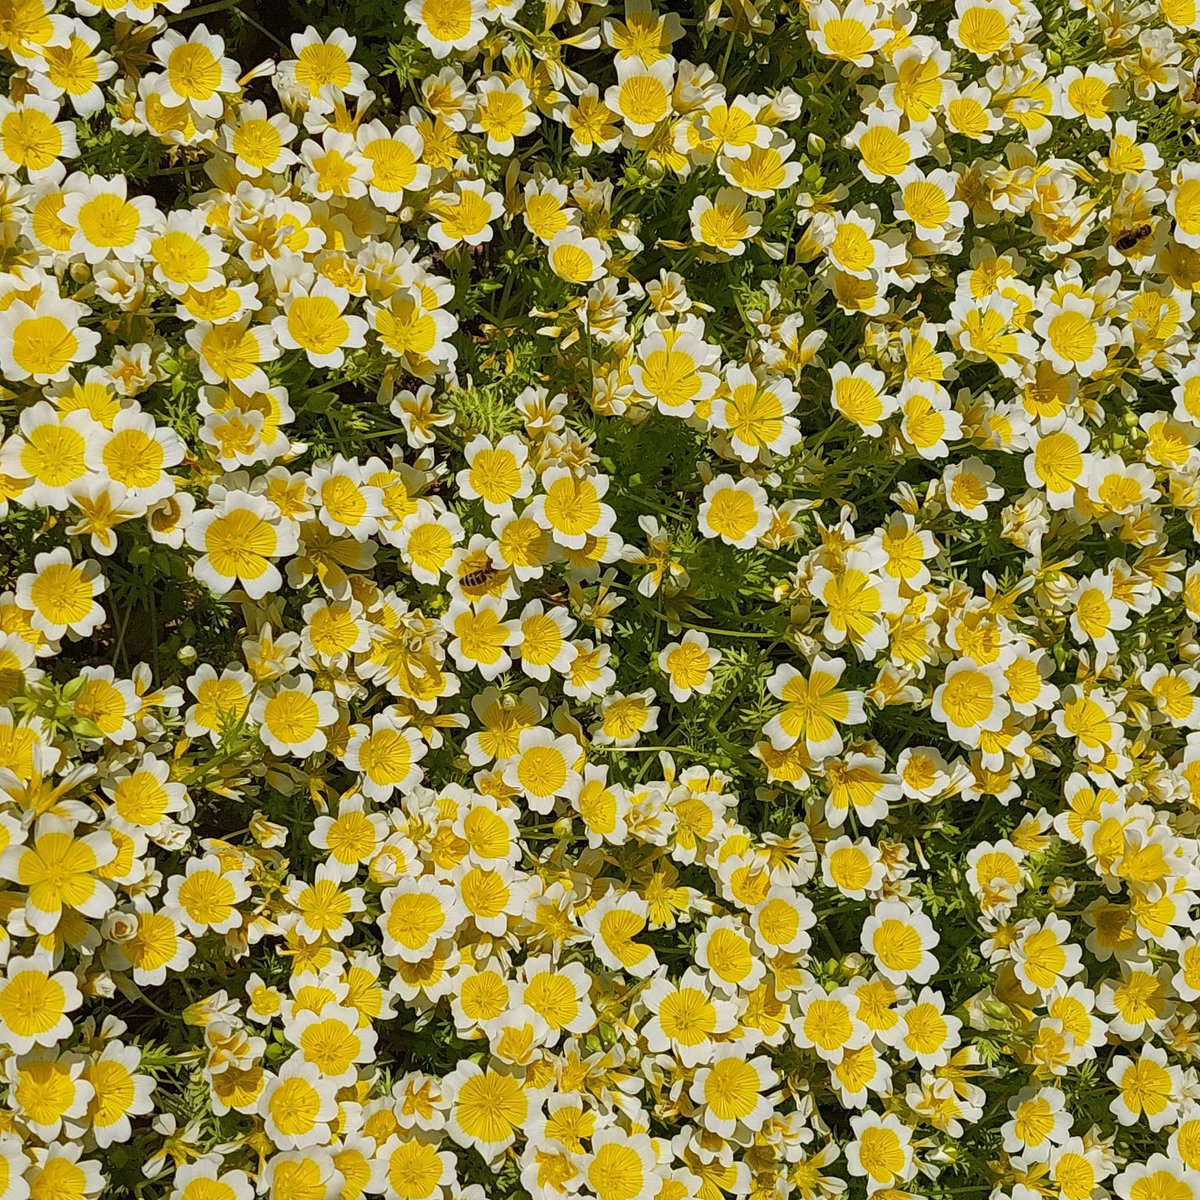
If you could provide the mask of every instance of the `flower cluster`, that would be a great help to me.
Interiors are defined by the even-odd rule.
[[[673,12],[648,0],[412,0],[383,17],[364,0],[279,29],[280,4],[130,0],[0,1],[0,1200],[358,1200],[762,1200],[990,1196],[995,1200],[1200,1200],[1200,120],[1200,5],[1190,0],[723,0]]]

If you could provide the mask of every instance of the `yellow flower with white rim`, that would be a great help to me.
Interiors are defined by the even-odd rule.
[[[482,1067],[474,1061],[466,1060],[458,1064],[454,1071],[442,1079],[443,1095],[451,1105],[447,1128],[452,1139],[461,1146],[477,1150],[487,1162],[495,1162],[513,1142],[517,1133],[525,1127],[534,1107],[533,1101],[527,1090],[528,1084],[517,1074]]]
[[[808,9],[809,26],[807,36],[814,49],[822,56],[863,68],[870,68],[875,55],[889,39],[889,31],[881,24],[882,10],[879,5],[861,0],[850,0],[841,8],[830,0],[819,0]]]
[[[1139,682],[1154,700],[1156,708],[1173,723],[1194,729],[1200,722],[1200,697],[1196,693],[1200,683],[1200,673],[1191,668],[1168,668],[1164,663],[1158,663],[1141,673]]]
[[[163,833],[169,820],[178,812],[184,812],[188,803],[186,786],[170,778],[170,766],[155,755],[149,754],[115,772],[104,786],[104,793],[113,803],[107,814],[115,829],[124,829],[126,833],[143,833],[153,836]]]
[[[166,107],[174,107],[186,104],[196,115],[214,118],[222,116],[225,95],[236,91],[238,86],[238,65],[231,59],[224,57],[225,42],[201,23],[186,38],[175,30],[167,30],[151,47],[154,56],[164,69],[161,77],[154,77],[156,89]]]
[[[625,694],[616,691],[604,697],[600,704],[600,720],[590,729],[594,744],[626,748],[636,744],[642,734],[656,728],[659,708],[651,702],[657,698],[653,689],[649,688],[639,693]]]
[[[254,1192],[253,1185],[245,1172],[241,1170],[221,1170],[222,1160],[214,1155],[203,1155],[195,1161],[180,1164],[174,1172],[171,1200],[206,1200],[216,1194],[222,1200],[253,1200]]]
[[[150,242],[147,255],[153,263],[155,278],[174,295],[183,296],[190,290],[206,292],[222,284],[224,277],[221,269],[229,259],[219,237],[206,231],[202,218],[196,213],[178,210],[169,214]]]
[[[729,184],[754,197],[769,200],[777,193],[794,185],[801,178],[803,167],[792,157],[796,144],[779,129],[774,129],[767,144],[752,146],[746,155],[723,153],[718,156],[717,165],[721,174]]]
[[[975,457],[949,464],[943,472],[942,484],[947,503],[951,510],[968,516],[975,520],[985,520],[988,515],[987,504],[1001,498],[1004,494],[1004,489],[994,483],[995,471],[990,465]]]
[[[1097,315],[1095,302],[1084,297],[1070,294],[1063,296],[1060,301],[1047,304],[1034,324],[1034,331],[1043,339],[1042,348],[1048,362],[1061,374],[1077,374],[1084,377],[1090,377],[1100,373],[1107,364],[1107,351],[1117,340],[1117,333]]]
[[[856,994],[850,988],[840,987],[827,991],[818,985],[811,985],[801,990],[795,1000],[794,1036],[797,1045],[810,1049],[821,1059],[830,1063],[837,1063],[846,1053],[858,1050],[871,1040],[871,1031],[858,1017],[859,1002]]]
[[[363,347],[368,323],[364,319],[345,311],[350,298],[348,291],[319,275],[308,289],[293,290],[287,299],[284,312],[272,321],[272,328],[278,343],[282,348],[303,350],[309,362],[316,367],[339,367],[344,363],[346,350]]]
[[[298,1012],[286,1027],[286,1034],[302,1061],[315,1067],[322,1078],[340,1087],[350,1086],[357,1078],[359,1064],[368,1064],[375,1058],[377,1035],[370,1025],[360,1027],[359,1014],[355,1009],[338,1004],[326,1004],[319,1012],[310,1010]]]
[[[636,392],[655,402],[660,412],[685,418],[692,416],[698,407],[713,397],[720,383],[718,374],[712,369],[720,364],[720,349],[704,340],[704,325],[697,317],[689,316],[674,327],[661,319],[637,345],[637,360],[630,368],[631,382]]]
[[[429,307],[422,289],[415,287],[399,287],[388,299],[386,304],[367,303],[366,310],[372,329],[377,333],[380,346],[385,353],[399,358],[407,369],[423,379],[431,379],[453,366],[458,352],[449,339],[458,327],[453,315],[442,307]],[[405,412],[402,408],[398,414],[403,418]]]
[[[133,981],[140,986],[163,984],[168,975],[182,971],[196,954],[196,945],[183,934],[180,923],[171,913],[154,909],[145,897],[136,897],[131,908],[112,913],[111,920],[123,936],[105,947],[104,962],[109,969],[130,972]]]
[[[283,1150],[322,1145],[329,1139],[330,1127],[337,1117],[336,1082],[324,1076],[320,1070],[296,1053],[284,1063],[277,1075],[268,1079],[262,1093],[258,1108],[266,1132],[275,1146]]]
[[[1068,941],[1072,932],[1071,925],[1063,918],[1051,915],[1039,921],[1028,921],[1023,924],[1012,947],[1012,958],[1015,975],[1027,990],[1040,993],[1047,993],[1082,970],[1082,950]]]
[[[269,325],[254,325],[248,315],[218,323],[199,321],[186,334],[187,343],[197,353],[202,376],[208,384],[229,384],[249,395],[267,391],[271,384],[261,365],[279,358],[280,351]]]
[[[484,19],[490,9],[486,0],[407,0],[404,9],[405,16],[416,26],[416,38],[431,51],[436,59],[445,58],[454,51],[463,52],[472,50],[486,36],[487,28]]]
[[[343,29],[335,29],[325,38],[310,24],[302,33],[292,33],[290,40],[292,51],[298,57],[280,62],[277,73],[286,86],[295,86],[311,100],[344,94],[356,97],[364,91],[368,71],[352,59],[358,41]]]
[[[380,897],[382,911],[378,919],[384,953],[397,956],[407,962],[421,962],[431,955],[439,941],[452,935],[466,917],[461,898],[453,887],[425,876],[419,879],[402,879],[393,887],[385,890]]]
[[[1090,63],[1084,72],[1075,66],[1066,66],[1054,83],[1061,115],[1065,119],[1083,118],[1092,130],[1111,130],[1114,112],[1123,106],[1125,98],[1118,86],[1117,72],[1110,64]]]
[[[510,507],[515,500],[528,498],[537,475],[528,460],[528,446],[516,435],[506,435],[494,444],[480,433],[463,448],[467,467],[457,473],[456,481],[461,495],[468,499],[479,499],[489,514],[500,514]]]
[[[900,434],[922,458],[946,458],[949,454],[948,440],[954,442],[962,435],[962,417],[956,413],[944,387],[918,379],[906,379],[900,390]]]
[[[313,494],[318,520],[335,536],[347,535],[363,543],[379,531],[379,522],[385,513],[382,489],[366,482],[362,468],[357,460],[347,460],[337,454],[331,461],[317,461],[309,473],[309,486]]]
[[[844,363],[836,363],[829,372],[832,387],[831,402],[835,410],[858,427],[868,436],[879,437],[882,432],[881,422],[895,412],[899,404],[898,398],[885,392],[885,376],[876,368],[864,363],[852,368]]]
[[[522,793],[531,808],[536,812],[545,814],[552,811],[556,800],[570,793],[578,777],[577,768],[582,752],[579,742],[571,734],[556,734],[541,726],[522,730],[519,735],[517,752],[502,763],[504,783]]]
[[[313,845],[327,852],[325,866],[342,882],[347,882],[355,876],[361,867],[372,859],[389,831],[386,820],[381,813],[368,812],[366,798],[360,795],[351,795],[341,799],[335,816],[321,815],[316,818],[309,839]]]
[[[105,50],[99,48],[100,34],[81,21],[75,21],[66,37],[57,43],[43,47],[44,68],[36,73],[34,81],[39,94],[50,99],[66,98],[78,115],[88,117],[104,108],[104,93],[100,86],[117,72],[117,64]]]
[[[0,97],[0,169],[13,174],[24,169],[31,181],[59,174],[61,160],[75,157],[78,153],[74,124],[70,121],[58,122],[59,106],[55,100],[34,95],[27,95],[18,105],[6,97]]]
[[[838,686],[846,665],[845,660],[817,654],[806,676],[792,664],[781,664],[767,680],[768,689],[785,707],[764,726],[763,731],[777,750],[784,750],[802,741],[811,757],[816,760],[839,754],[844,746],[838,726],[842,724],[858,724],[865,720],[862,692]]]
[[[1079,581],[1069,598],[1072,608],[1069,625],[1076,640],[1082,643],[1091,642],[1100,653],[1112,655],[1117,653],[1116,633],[1128,628],[1130,624],[1129,605],[1114,595],[1114,581],[1108,573],[1098,569]]]
[[[266,172],[278,173],[296,163],[296,156],[289,146],[299,130],[285,113],[270,114],[265,102],[255,100],[244,102],[233,117],[220,126],[224,148],[232,155],[239,172],[252,180]]]
[[[947,668],[942,682],[934,692],[930,708],[931,716],[944,724],[950,736],[968,746],[977,746],[982,732],[998,732],[1010,711],[1010,706],[1006,698],[1007,680],[999,664],[982,665],[971,659],[961,658],[953,661]]]
[[[939,242],[955,238],[965,223],[968,212],[967,204],[957,199],[957,180],[953,174],[943,169],[924,171],[915,166],[910,166],[896,179],[900,190],[893,195],[895,217],[911,222],[917,234],[925,241]]]
[[[962,295],[956,298],[950,306],[951,319],[946,326],[946,332],[952,344],[978,359],[991,361],[1009,379],[1019,378],[1023,366],[1033,360],[1038,343],[1030,334],[1017,327],[1017,307],[1014,300],[994,291],[982,297]]]
[[[902,793],[897,779],[885,770],[885,759],[882,752],[870,753],[855,751],[843,758],[831,758],[823,766],[827,789],[824,818],[833,828],[840,828],[851,814],[863,825],[871,826],[887,818],[891,804],[900,800]]]
[[[526,228],[544,244],[548,244],[553,237],[578,219],[578,212],[568,204],[568,191],[566,185],[554,178],[533,178],[524,185],[524,206],[522,216]]]
[[[48,1050],[36,1050],[26,1055],[8,1060],[5,1071],[11,1084],[9,1103],[31,1134],[48,1143],[61,1136],[79,1137],[88,1123],[86,1119],[89,1105],[94,1098],[94,1086],[83,1077],[84,1061],[65,1059]]]
[[[714,994],[708,978],[693,967],[688,967],[676,983],[662,973],[654,975],[640,996],[649,1019],[639,1030],[652,1053],[673,1053],[686,1067],[700,1066],[711,1057],[715,1044],[714,1038],[729,1032],[735,1024],[736,1008],[732,1001]]]
[[[497,192],[489,190],[483,180],[462,180],[455,183],[453,193],[437,197],[430,207],[437,219],[429,229],[428,236],[440,249],[447,250],[461,243],[472,247],[491,242],[493,235],[492,223],[500,217],[504,208],[503,197]]]
[[[524,673],[542,682],[549,682],[552,673],[561,674],[566,672],[573,653],[570,639],[576,628],[576,623],[565,608],[555,604],[547,610],[543,600],[534,600],[529,602],[521,612],[518,627],[517,658]]]
[[[896,1049],[901,1059],[906,1062],[916,1061],[922,1070],[933,1071],[947,1064],[953,1052],[960,1043],[961,1020],[945,1012],[946,1000],[940,991],[923,987],[915,1000],[901,1006],[896,1010],[900,1021],[882,1038]]]
[[[387,711],[372,715],[370,725],[353,725],[343,760],[348,769],[360,772],[360,789],[370,798],[380,802],[386,801],[396,791],[405,796],[421,781],[422,771],[418,764],[427,752],[426,744],[413,727],[402,724]]]
[[[126,177],[119,175],[110,180],[99,176],[79,177],[75,186],[68,191],[59,218],[72,229],[71,250],[90,264],[98,264],[109,256],[121,262],[132,263],[144,260],[149,250],[152,231],[162,220],[151,196],[139,195],[130,198]]]
[[[881,974],[893,984],[913,983],[926,984],[938,970],[938,960],[932,951],[941,940],[927,914],[920,908],[914,908],[899,900],[885,900],[877,904],[862,926],[861,941],[863,952],[873,957]]]
[[[885,574],[913,592],[919,592],[929,581],[932,574],[927,564],[938,554],[938,545],[930,530],[916,528],[914,518],[909,513],[901,512],[892,515],[882,530],[877,533],[879,546],[885,556],[882,568]]]
[[[913,39],[910,43],[894,51],[883,65],[884,75],[889,81],[880,91],[880,101],[886,107],[897,107],[914,126],[928,133],[933,131],[936,120],[935,114],[947,104],[955,94],[955,88],[948,78],[951,60],[950,53],[935,42],[927,42],[923,39]]]
[[[522,79],[506,82],[502,77],[492,75],[482,79],[477,86],[473,121],[469,127],[472,131],[485,135],[488,152],[495,155],[506,156],[514,152],[516,139],[527,135],[538,127],[539,119],[532,106],[529,88]]]
[[[888,179],[898,179],[928,153],[928,141],[917,128],[900,129],[900,115],[873,108],[867,114],[866,120],[858,122],[846,136],[844,144],[857,150],[861,172],[872,183],[882,183]]]
[[[368,192],[372,201],[386,212],[396,212],[402,207],[408,195],[425,190],[430,182],[431,168],[421,161],[425,141],[415,127],[405,124],[392,131],[380,121],[370,121],[359,126],[356,135],[359,151],[369,164]]]
[[[1177,1161],[1169,1155],[1156,1153],[1149,1156],[1147,1162],[1132,1162],[1114,1178],[1112,1185],[1118,1196],[1135,1200],[1158,1194],[1177,1197],[1181,1200],[1196,1200],[1200,1195],[1200,1171],[1191,1164]]]
[[[597,85],[592,83],[581,91],[573,104],[564,108],[564,122],[571,132],[570,144],[573,152],[582,157],[589,157],[594,150],[604,154],[612,153],[620,145],[621,135],[616,116],[601,97]]]
[[[760,379],[750,367],[732,366],[726,370],[724,389],[713,399],[709,419],[713,427],[726,433],[734,453],[744,462],[751,463],[767,454],[786,456],[802,438],[799,425],[792,415],[800,400],[789,382],[782,377]]]
[[[138,1073],[142,1058],[142,1050],[135,1045],[126,1045],[118,1041],[109,1041],[97,1058],[83,1067],[83,1079],[92,1086],[94,1094],[87,1113],[93,1136],[101,1148],[128,1141],[132,1131],[130,1118],[147,1114],[155,1110],[152,1098],[156,1082],[150,1075]]]
[[[1122,1126],[1131,1126],[1143,1121],[1153,1131],[1174,1123],[1177,1117],[1181,1083],[1181,1068],[1169,1063],[1165,1051],[1157,1045],[1144,1045],[1137,1060],[1122,1054],[1114,1057],[1106,1073],[1107,1078],[1120,1090],[1109,1109]]]
[[[0,876],[18,885],[25,892],[24,915],[29,927],[41,934],[53,933],[68,908],[92,918],[101,918],[112,906],[117,898],[111,888],[99,878],[98,871],[114,859],[116,851],[111,834],[99,831],[76,837],[74,823],[52,815],[38,817],[32,840],[20,845],[10,845],[0,855]]]
[[[106,590],[107,582],[97,563],[89,558],[75,563],[65,547],[38,554],[34,560],[33,571],[22,575],[17,579],[16,603],[28,613],[31,626],[50,639],[60,639],[67,633],[76,638],[86,637],[104,624],[107,614],[95,598]]]
[[[592,949],[604,966],[613,971],[623,971],[638,979],[645,978],[657,971],[659,963],[654,949],[636,940],[647,928],[649,906],[640,896],[614,888],[583,914],[582,925],[592,939]]]
[[[345,1179],[336,1167],[334,1158],[323,1143],[330,1136],[326,1127],[322,1144],[307,1150],[277,1152],[268,1158],[259,1178],[263,1187],[282,1195],[290,1193],[303,1195],[306,1190],[315,1195],[320,1195],[322,1189],[330,1191],[336,1182]],[[257,1111],[258,1100],[250,1104],[243,1103],[239,1111],[253,1113]],[[260,1070],[250,1076],[261,1090],[265,1073]],[[225,1073],[213,1081],[218,1087]]]
[[[1175,221],[1174,237],[1181,245],[1193,248],[1200,248],[1200,164],[1184,161],[1177,165],[1171,177],[1172,187],[1167,196],[1167,209]]]
[[[283,578],[272,560],[286,557],[297,550],[298,537],[294,524],[280,519],[278,508],[269,500],[243,492],[231,491],[225,494],[214,507],[196,512],[186,534],[188,544],[203,554],[192,566],[194,576],[209,586],[214,593],[222,595],[238,585],[255,600],[278,590]]]
[[[167,469],[178,466],[186,455],[186,445],[170,427],[157,425],[150,415],[127,407],[115,415],[110,431],[93,431],[88,440],[86,463],[91,470],[104,474],[125,488],[130,499],[148,506],[166,498],[175,491],[175,482],[166,473]]]
[[[656,126],[671,114],[675,72],[673,59],[661,58],[648,65],[639,58],[617,58],[617,83],[605,90],[604,101],[608,108],[623,120],[630,132],[637,137],[646,137],[653,133]]]
[[[455,1157],[450,1151],[439,1151],[435,1144],[416,1136],[403,1136],[397,1132],[367,1155],[371,1193],[390,1194],[405,1200],[436,1200],[456,1183]]]
[[[816,213],[810,227],[810,236],[825,249],[828,260],[840,272],[865,280],[876,280],[887,270],[903,261],[903,246],[895,240],[875,236],[878,231],[878,211],[866,205],[860,205],[848,213]]]
[[[884,881],[887,869],[879,850],[867,838],[853,839],[844,835],[827,841],[822,853],[822,879],[827,887],[834,888],[842,894],[859,901],[865,900],[867,896],[877,894]]]
[[[698,969],[706,971],[711,985],[726,995],[753,991],[763,979],[766,969],[761,957],[755,954],[752,938],[742,919],[731,916],[709,918],[695,945],[695,961]]]
[[[958,46],[985,61],[1007,48],[1019,36],[1020,12],[1010,0],[955,0],[955,18],[948,25],[947,32],[950,39]]]
[[[783,954],[799,954],[805,952],[811,944],[811,938],[808,931],[816,925],[816,917],[811,901],[792,888],[776,884],[771,887],[763,898],[750,910],[750,925],[756,942],[766,956],[772,959]]]
[[[0,472],[15,483],[13,493],[26,507],[43,506],[64,510],[72,504],[71,492],[88,478],[87,452],[100,429],[86,411],[61,412],[46,401],[40,401],[22,411],[19,428],[0,448]]]
[[[628,817],[631,807],[627,790],[619,784],[608,782],[608,768],[586,765],[569,785],[566,792],[566,798],[571,808],[581,817],[589,847],[595,849],[606,843],[614,845],[624,844],[628,837]]]
[[[1043,489],[1050,508],[1058,510],[1074,507],[1077,489],[1086,489],[1091,483],[1091,456],[1085,453],[1091,436],[1082,426],[1064,415],[1043,423],[1040,430],[1030,431],[1030,452],[1024,459],[1025,476],[1031,487]]]
[[[555,542],[568,549],[582,550],[590,538],[598,539],[609,535],[616,520],[615,511],[603,501],[612,480],[605,474],[576,475],[570,468],[557,466],[544,472],[540,480],[541,492],[534,496],[523,513],[549,532]]]
[[[6,1044],[13,1054],[27,1054],[36,1047],[52,1048],[71,1034],[73,1024],[68,1014],[81,1006],[82,1000],[75,975],[68,971],[55,971],[49,957],[17,957],[10,958],[0,979],[0,1027]]]
[[[689,213],[692,236],[697,243],[736,257],[744,253],[747,241],[756,236],[761,228],[763,219],[761,213],[748,207],[749,199],[744,192],[736,188],[725,187],[720,189],[714,200],[702,194],[693,200]]]
[[[547,247],[547,258],[554,273],[566,282],[573,284],[589,283],[601,278],[604,274],[609,255],[608,247],[597,238],[584,236],[576,226],[571,225],[554,234]]]
[[[267,748],[277,755],[304,758],[324,750],[327,744],[326,730],[337,721],[338,712],[333,693],[322,690],[315,690],[311,675],[284,675],[278,682],[260,690],[251,703],[249,717],[258,727],[259,736]]]
[[[854,1137],[845,1147],[847,1169],[852,1176],[864,1179],[868,1197],[880,1191],[896,1189],[916,1173],[916,1164],[911,1144],[913,1132],[893,1114],[879,1115],[872,1112],[852,1117],[850,1122]]]
[[[702,1122],[705,1128],[720,1137],[731,1138],[740,1130],[751,1133],[761,1129],[771,1114],[773,1102],[772,1090],[779,1082],[779,1077],[771,1065],[771,1059],[765,1055],[749,1058],[745,1047],[736,1043],[717,1045],[709,1063],[698,1070],[689,1090],[690,1097],[700,1107]]]
[[[705,486],[697,520],[702,534],[741,549],[752,549],[770,524],[771,510],[767,493],[758,482],[751,478],[736,479],[727,475],[719,475],[709,481]]]
[[[771,139],[771,128],[759,120],[763,110],[758,98],[749,96],[737,96],[730,101],[723,99],[707,104],[702,117],[706,143],[711,143],[715,152],[731,158],[744,158],[749,156],[753,147],[768,145]]]
[[[1154,473],[1141,463],[1126,464],[1118,455],[1106,456],[1096,455],[1092,461],[1088,494],[1090,500],[1104,510],[1119,515],[1135,513],[1145,505],[1157,499],[1160,493],[1156,487]]]
[[[658,667],[667,675],[669,688],[676,703],[686,703],[694,694],[707,695],[712,689],[714,683],[712,672],[722,656],[721,651],[710,646],[707,634],[701,631],[688,630],[680,641],[671,642],[660,651],[658,657]]]
[[[455,868],[452,877],[459,898],[468,920],[482,934],[500,938],[508,932],[511,923],[519,919],[531,894],[530,885],[506,863],[497,863],[490,867],[464,861]]]
[[[488,682],[513,666],[508,649],[520,641],[519,622],[505,619],[508,604],[495,596],[484,596],[474,601],[454,600],[441,620],[451,639],[447,648],[459,669],[465,671],[476,671]]]
[[[660,1190],[662,1181],[654,1141],[644,1132],[630,1134],[619,1128],[612,1127],[595,1132],[592,1137],[590,1153],[580,1156],[580,1163],[590,1191],[599,1200],[651,1200]]]
[[[183,875],[174,875],[169,879],[163,898],[163,908],[191,933],[198,936],[209,930],[222,935],[242,924],[242,915],[237,906],[248,898],[251,890],[244,871],[229,871],[216,855],[208,854],[201,858],[193,857],[186,862]]]
[[[899,607],[897,582],[886,575],[880,576],[884,556],[878,549],[856,548],[846,552],[842,562],[833,567],[819,566],[814,569],[810,585],[811,595],[828,610],[822,630],[823,639],[833,648],[849,642],[861,658],[869,658],[887,645],[886,615]]]
[[[594,1026],[597,1017],[589,1000],[592,986],[592,977],[580,962],[557,963],[548,955],[536,955],[526,960],[521,969],[521,1003],[529,1006],[545,1020],[555,1041],[561,1034],[584,1034]]]
[[[193,738],[207,736],[215,743],[242,719],[248,708],[254,683],[249,673],[239,667],[227,667],[219,675],[211,665],[203,664],[187,681],[188,690],[196,697],[196,703],[188,709],[185,724],[186,735]]]
[[[0,313],[0,369],[7,380],[17,382],[27,380],[37,384],[67,381],[72,366],[90,361],[95,355],[100,336],[85,324],[84,319],[90,311],[85,305],[45,292],[33,306],[18,299]],[[33,408],[38,409],[44,400]]]

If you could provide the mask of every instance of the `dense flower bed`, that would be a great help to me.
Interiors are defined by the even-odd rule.
[[[815,1200],[819,1197],[1200,1200],[1200,554],[1200,149],[1200,10],[1194,0],[717,1],[696,8],[527,0],[314,3],[307,28],[282,1],[0,0],[0,1186],[0,1200],[357,1199]]]

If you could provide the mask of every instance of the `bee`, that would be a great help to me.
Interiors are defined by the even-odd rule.
[[[501,574],[501,570],[490,562],[487,563],[468,572],[460,578],[459,582],[462,589],[485,589]]]
[[[1151,224],[1141,224],[1122,233],[1114,242],[1115,249],[1123,253],[1132,249],[1152,233],[1152,228]]]
[[[1184,96],[1185,102],[1189,104],[1200,104],[1200,65],[1198,65],[1191,81],[1190,86]]]

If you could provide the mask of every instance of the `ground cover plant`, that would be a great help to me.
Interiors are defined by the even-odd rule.
[[[0,1200],[357,1200],[817,1200],[837,1197],[1200,1200],[1200,346],[1200,7],[1192,0],[717,1],[693,6],[541,0],[0,1]]]

